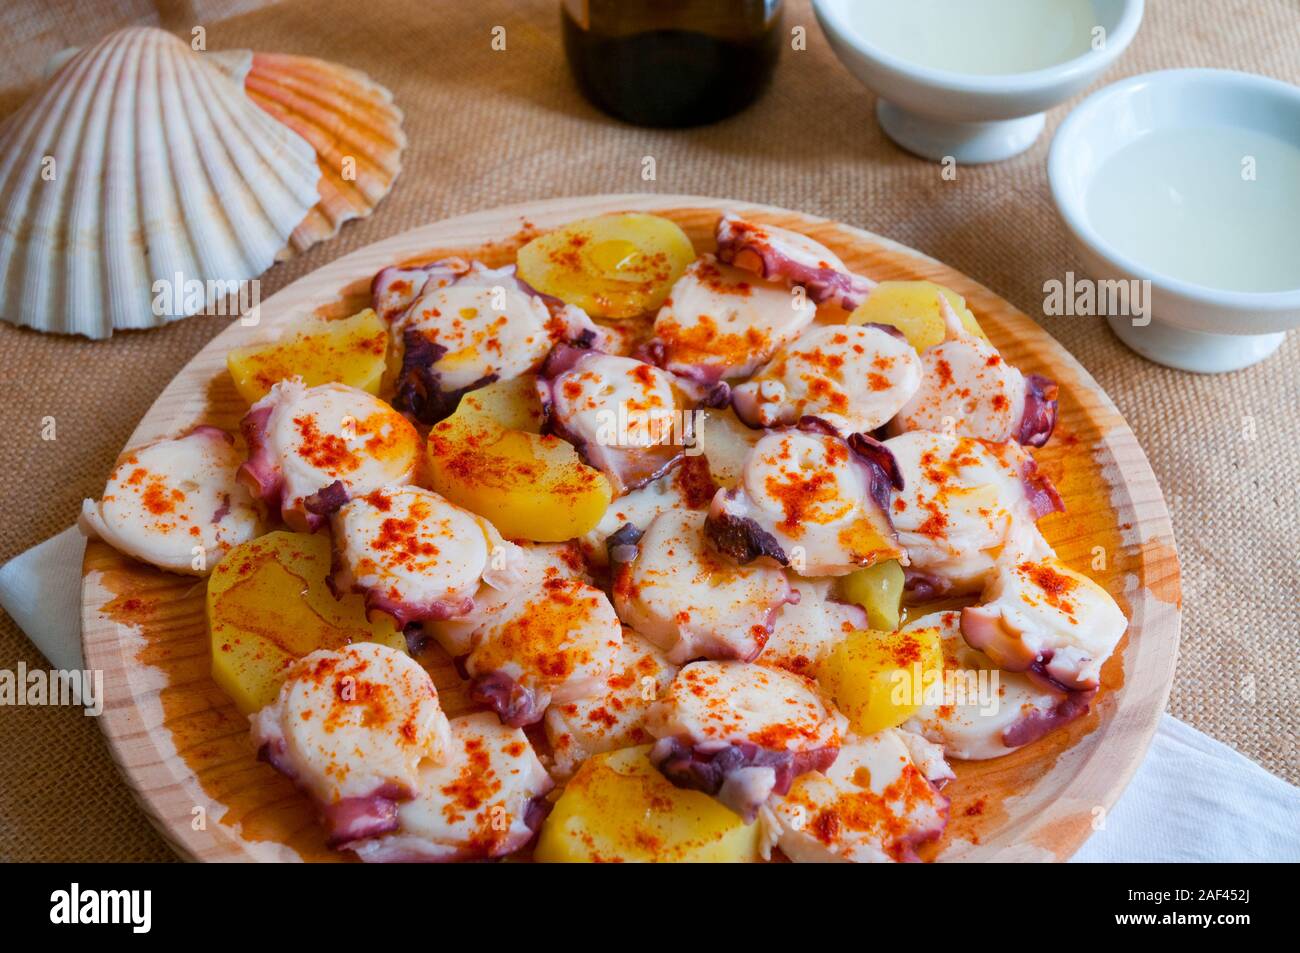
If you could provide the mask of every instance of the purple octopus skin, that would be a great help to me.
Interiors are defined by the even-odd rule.
[[[1036,373],[1025,376],[1026,388],[1024,411],[1015,437],[1023,446],[1041,447],[1047,443],[1057,422],[1059,386],[1053,381]]]
[[[1038,709],[1031,711],[1003,731],[1002,742],[1009,748],[1018,748],[1037,740],[1052,731],[1079,718],[1088,712],[1096,690],[1066,692],[1059,703],[1049,710]]]
[[[939,810],[942,816],[933,826],[912,831],[895,841],[899,848],[898,860],[904,863],[921,863],[922,859],[916,849],[938,839],[943,835],[949,821],[951,801],[941,793],[940,786],[931,781],[930,784],[940,801]]]
[[[782,566],[789,566],[789,558],[773,534],[765,530],[753,519],[724,512],[718,516],[711,511],[705,522],[705,535],[719,552],[730,557],[742,566],[762,557],[769,557]],[[733,499],[741,491],[734,489],[727,492],[727,497]]]
[[[611,564],[620,564],[633,562],[639,555],[638,543],[644,534],[643,530],[630,523],[626,523],[606,539],[606,546],[608,558]]]
[[[1065,506],[1060,494],[1047,476],[1041,473],[1035,460],[1027,454],[1021,470],[1021,478],[1030,510],[1035,520],[1040,519],[1053,512],[1065,512]]]
[[[904,568],[903,602],[908,605],[917,605],[943,598],[948,594],[950,587],[947,581],[936,575],[909,566]]]
[[[398,828],[397,810],[398,804],[412,797],[414,793],[402,786],[389,782],[382,785],[369,795],[345,798],[331,804],[316,804],[320,820],[327,833],[327,843],[331,848],[344,849],[354,842],[394,831]],[[258,749],[257,758],[268,764],[297,784],[297,777],[285,755],[283,739],[264,742]]]
[[[353,585],[345,589],[338,585],[339,580],[333,580],[331,588],[339,587],[336,591],[355,591],[363,593],[367,614],[381,612],[391,617],[399,628],[403,628],[415,622],[436,621],[459,618],[470,613],[474,607],[474,600],[470,596],[458,601],[440,600],[424,605],[408,604],[392,598],[374,589],[367,589]]]
[[[571,444],[587,464],[604,472],[619,495],[650,483],[667,473],[685,459],[685,447],[665,444],[647,448],[589,446],[587,441],[568,430],[554,412],[554,384],[556,379],[577,367],[587,357],[606,353],[594,348],[561,343],[554,346],[544,361],[536,382],[537,391],[542,408],[542,433],[558,436]]]
[[[847,441],[850,448],[868,467],[871,472],[870,495],[884,513],[889,514],[892,492],[896,491],[901,492],[904,488],[904,479],[900,468],[892,452],[882,443],[874,438],[862,433],[854,433],[849,436]]]
[[[445,278],[449,283],[469,272],[470,266],[467,261],[457,258],[449,258],[418,266],[407,267],[397,266],[386,267],[376,274],[371,285],[372,309],[389,324],[404,314],[415,300],[420,297],[425,285],[430,278]]]
[[[270,449],[266,432],[267,424],[273,409],[271,405],[251,410],[241,419],[240,428],[248,448],[248,456],[237,472],[237,478],[249,491],[253,497],[278,511],[283,480]]]
[[[714,795],[721,793],[728,780],[742,770],[756,768],[770,768],[773,773],[773,784],[760,798],[727,804],[748,822],[752,822],[769,794],[785,795],[796,777],[811,771],[824,771],[833,764],[839,752],[838,747],[826,747],[794,752],[767,749],[751,742],[693,744],[687,739],[668,737],[657,741],[650,753],[650,761],[675,786]]]
[[[445,347],[431,340],[419,330],[406,330],[403,335],[404,348],[401,368],[398,375],[393,405],[399,411],[426,425],[435,424],[454,413],[464,395],[495,382],[499,377],[494,373],[483,376],[465,387],[453,390],[444,390],[441,385],[441,379],[434,366],[447,352]]]
[[[845,310],[852,311],[863,303],[876,284],[870,279],[827,266],[813,266],[795,260],[781,251],[779,243],[764,241],[747,222],[724,215],[717,225],[717,258],[723,262],[755,273],[767,280],[783,279],[805,288],[810,299],[817,304],[834,301]]]
[[[537,696],[533,691],[521,685],[509,675],[499,671],[495,671],[475,676],[471,681],[470,696],[473,701],[489,708],[497,713],[502,724],[518,728],[539,722],[545,713],[545,705],[539,705]]]
[[[362,859],[369,863],[455,863],[494,861],[522,850],[534,840],[553,805],[543,792],[530,800],[524,812],[524,824],[528,831],[528,835],[509,839],[497,845],[497,850],[490,854],[485,854],[481,849],[431,844],[421,847],[414,847],[407,844],[391,844],[380,841],[362,853]]]
[[[304,499],[304,507],[308,513],[320,517],[328,517],[349,501],[349,495],[345,486],[341,480],[337,480],[329,485]]]

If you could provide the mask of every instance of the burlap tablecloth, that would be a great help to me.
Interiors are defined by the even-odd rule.
[[[256,0],[235,2],[10,2],[0,9],[0,114],[14,109],[51,54],[131,22],[159,24],[188,37],[194,24],[205,25],[209,49],[249,47],[321,56],[364,69],[392,89],[405,114],[410,146],[394,192],[374,216],[264,276],[264,295],[353,249],[427,221],[507,203],[572,194],[631,191],[712,194],[781,205],[863,226],[936,256],[992,288],[1032,316],[1042,316],[1043,283],[1080,267],[1051,205],[1044,171],[1050,133],[1067,109],[1055,110],[1048,133],[1029,153],[1001,165],[960,169],[956,181],[944,181],[938,166],[907,156],[885,139],[874,121],[874,100],[836,61],[804,0],[789,2],[786,25],[807,27],[807,50],[785,52],[772,90],[749,112],[707,129],[662,133],[614,124],[585,103],[569,81],[560,47],[557,0],[301,0],[265,8]],[[1043,324],[1092,372],[1133,426],[1165,490],[1183,563],[1185,611],[1179,668],[1170,703],[1171,712],[1294,782],[1299,781],[1300,517],[1300,335],[1263,365],[1229,375],[1201,377],[1156,367],[1127,352],[1096,318],[1043,318]],[[226,321],[197,317],[160,330],[98,342],[42,336],[0,324],[0,562],[69,525],[85,496],[94,495],[132,429],[168,380]],[[172,857],[120,781],[94,721],[69,708],[4,708],[0,710],[0,860],[140,860]],[[1236,67],[1300,83],[1300,0],[1150,0],[1141,33],[1106,81],[1156,68],[1194,66]],[[0,614],[0,668],[45,664],[8,617]],[[640,178],[645,155],[656,158],[657,180]],[[506,51],[492,50],[491,30],[506,27]],[[57,420],[57,440],[40,439],[46,416]]]

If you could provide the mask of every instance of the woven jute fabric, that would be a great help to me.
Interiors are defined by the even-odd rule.
[[[936,165],[906,155],[884,138],[874,120],[874,100],[835,59],[804,0],[788,2],[785,28],[804,27],[808,48],[785,51],[772,89],[752,109],[715,126],[691,131],[652,131],[617,124],[583,101],[569,79],[560,46],[558,0],[303,0],[259,8],[259,3],[21,0],[0,7],[0,111],[14,109],[53,53],[129,23],[156,23],[187,38],[201,24],[209,49],[252,48],[319,56],[365,70],[395,93],[411,144],[395,189],[371,219],[347,225],[338,237],[265,274],[263,296],[352,249],[429,221],[493,206],[566,195],[635,191],[715,195],[785,206],[868,228],[939,258],[995,290],[1041,323],[1089,369],[1130,422],[1153,465],[1171,510],[1184,573],[1183,642],[1169,710],[1291,781],[1299,781],[1300,689],[1300,335],[1261,366],[1205,378],[1156,367],[1122,348],[1099,319],[1043,317],[1044,283],[1081,268],[1050,201],[1045,167],[1050,135],[1069,107],[1053,111],[1047,135],[1027,154],[995,166],[961,168],[953,181]],[[201,317],[103,342],[45,336],[0,324],[0,561],[70,525],[83,497],[97,495],[113,460],[162,387],[229,319]],[[94,720],[68,708],[1,708],[0,713],[0,860],[161,860],[172,856],[120,781]],[[1300,0],[1148,0],[1146,20],[1131,48],[1103,82],[1163,67],[1210,66],[1248,70],[1300,84]],[[0,669],[45,664],[9,618],[0,615]],[[493,49],[493,28],[504,27],[505,50]],[[56,420],[56,440],[41,439],[48,417]],[[642,178],[645,156],[654,156],[655,179]]]

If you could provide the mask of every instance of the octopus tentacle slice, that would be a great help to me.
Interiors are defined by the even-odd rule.
[[[316,650],[293,664],[275,701],[251,716],[252,737],[261,758],[292,779],[316,804],[332,846],[340,847],[393,830],[398,826],[397,805],[415,795],[422,762],[443,762],[451,744],[450,728],[429,674],[409,656],[381,644],[362,642],[334,650]]]
[[[812,677],[817,667],[837,643],[853,631],[871,628],[866,612],[858,605],[834,601],[830,597],[830,583],[825,580],[795,579],[792,584],[798,595],[798,600],[784,606],[776,618],[773,630],[757,660],[760,664],[784,669],[803,676]]]
[[[664,651],[668,660],[676,665],[700,657],[751,660],[762,650],[781,607],[799,598],[783,570],[764,566],[740,566],[722,557],[706,544],[703,533],[705,514],[699,511],[671,510],[656,516],[640,539],[636,559],[617,566],[612,589],[614,604],[621,619]]]
[[[430,291],[445,287],[464,275],[470,270],[470,262],[452,257],[420,265],[405,266],[399,265],[382,268],[372,280],[371,289],[372,308],[379,316],[391,324],[403,316],[414,302],[428,287]]]
[[[230,434],[205,424],[180,437],[161,440],[129,452],[115,465],[100,500],[84,500],[78,527],[86,537],[103,539],[121,552],[163,569],[187,575],[206,576],[230,549],[259,535],[262,524],[252,498],[235,477],[241,461]]]
[[[384,487],[351,500],[333,515],[332,526],[336,556],[330,582],[336,592],[363,592],[368,611],[390,615],[400,628],[423,620],[456,618],[472,612],[481,585],[502,591],[518,584],[520,556],[516,545],[505,541],[488,521],[456,506],[430,490],[413,486]]]
[[[716,227],[717,253],[719,259],[770,281],[783,281],[805,288],[812,301],[817,304],[832,302],[849,312],[862,304],[876,283],[868,278],[851,273],[843,262],[829,249],[804,235],[782,228],[749,222],[731,212],[721,217]]]
[[[995,443],[925,431],[912,431],[884,441],[901,470],[906,489],[894,494],[889,510],[900,543],[909,555],[908,572],[913,585],[909,598],[920,597],[917,601],[978,592],[988,584],[1005,554],[1014,553],[1024,558],[1039,558],[1052,554],[1035,521],[1064,507],[1052,483],[1039,471],[1031,455],[1015,442]]]
[[[949,802],[927,775],[926,767],[942,776],[952,776],[940,757],[935,764],[920,764],[913,758],[913,746],[901,731],[887,730],[865,737],[853,736],[846,738],[834,763],[818,772],[806,774],[795,781],[788,792],[774,800],[768,814],[776,828],[776,838],[783,852],[794,862],[917,862],[916,848],[941,836],[948,822]]]
[[[1065,691],[1033,682],[1025,673],[1002,671],[987,655],[969,645],[961,634],[961,611],[931,613],[906,625],[905,631],[937,627],[942,639],[945,671],[962,680],[961,684],[953,683],[952,696],[935,694],[902,726],[941,746],[948,757],[960,760],[985,760],[1003,756],[1086,714],[1095,691]],[[980,685],[984,685],[988,697],[980,697]],[[945,686],[937,686],[935,692],[948,691]]]
[[[1101,666],[1113,652],[1127,627],[1126,617],[1107,591],[1086,576],[1069,568],[1054,557],[1036,560],[1007,560],[983,594],[982,604],[962,610],[961,633],[972,647],[985,652],[998,666],[1011,671],[1024,671],[1041,684],[1069,691],[1093,691],[1099,686]]]
[[[1048,441],[1056,423],[1058,385],[1039,375],[1026,376],[1005,361],[991,344],[966,330],[945,296],[937,295],[945,319],[946,339],[921,354],[923,369],[921,385],[889,426],[893,434],[916,430],[939,431],[1001,443],[1012,439],[1029,446],[1042,446]]]
[[[549,705],[574,701],[597,693],[608,678],[622,642],[622,628],[617,615],[604,592],[576,578],[551,575],[534,588],[529,587],[489,623],[474,634],[472,648],[463,665],[471,680],[471,698],[495,710],[503,723],[517,727],[541,721]]]
[[[615,560],[613,548],[620,545],[636,546],[645,530],[659,513],[679,508],[690,510],[707,509],[718,488],[711,475],[708,461],[702,455],[687,457],[669,472],[646,484],[628,492],[611,503],[599,523],[578,541],[584,557],[592,566],[603,568],[613,561],[629,562],[636,554],[624,551],[630,558]]]
[[[921,364],[914,349],[897,330],[877,325],[827,326],[812,328],[784,348],[751,379],[731,389],[732,405],[740,419],[752,427],[790,426],[805,416],[815,416],[828,422],[841,434],[872,432],[894,417],[921,384]]]
[[[795,339],[814,319],[817,305],[804,295],[793,295],[785,286],[757,279],[750,273],[722,263],[710,255],[703,255],[690,265],[674,285],[655,319],[652,340],[644,351],[653,362],[705,389],[727,378],[744,377],[769,360],[777,349]]]
[[[434,272],[392,327],[404,353],[393,405],[424,423],[434,423],[453,412],[461,394],[500,379],[511,379],[538,368],[556,344],[581,340],[586,346],[607,341],[605,333],[580,309],[539,293],[516,277],[513,264],[495,270],[473,261],[466,271],[447,280],[442,272]],[[391,280],[385,285],[390,291],[395,287]]]
[[[312,532],[325,524],[331,510],[349,498],[386,486],[404,485],[413,479],[421,454],[421,439],[408,421],[386,404],[365,391],[333,382],[308,388],[296,377],[273,384],[270,392],[253,406],[240,424],[249,449],[248,460],[239,468],[238,477],[254,496],[279,513],[293,529]]]
[[[420,770],[414,796],[398,805],[393,830],[349,845],[365,862],[450,862],[492,859],[507,856],[525,847],[534,837],[545,814],[545,795],[555,786],[525,734],[519,729],[501,725],[491,713],[475,713],[451,720],[448,753],[441,763],[425,762]]]
[[[643,727],[648,708],[667,690],[678,670],[654,645],[628,627],[623,632],[621,645],[614,659],[610,674],[599,691],[586,697],[564,702],[553,702],[545,714],[545,729],[555,761],[554,768],[557,776],[566,777],[572,774],[581,762],[595,754],[648,743],[651,739]]]
[[[835,761],[848,721],[819,697],[812,682],[787,671],[733,661],[704,661],[688,663],[676,676],[663,699],[655,703],[646,716],[646,730],[657,739],[649,758],[673,784],[711,794],[750,822],[772,794],[786,794],[795,778],[810,771],[825,770]]]
[[[511,546],[513,580],[507,588],[483,584],[469,613],[451,619],[429,619],[423,628],[454,658],[469,681],[471,698],[495,711],[504,724],[519,727],[539,722],[551,704],[565,704],[599,694],[610,674],[622,644],[622,626],[607,596],[585,577],[580,556],[569,546]]]
[[[837,576],[890,558],[906,562],[906,555],[899,545],[887,511],[889,491],[900,479],[888,449],[870,438],[857,433],[847,442],[817,418],[804,418],[798,428],[770,433],[756,444],[746,463],[741,484],[716,494],[706,521],[706,533],[716,549],[743,565],[762,557],[807,576]]]
[[[544,416],[543,430],[569,440],[589,464],[604,472],[618,496],[656,480],[682,461],[685,455],[684,410],[670,374],[642,361],[587,348],[560,346],[548,357],[536,382]]]

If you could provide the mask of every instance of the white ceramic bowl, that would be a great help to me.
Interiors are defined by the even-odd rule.
[[[962,74],[916,65],[878,48],[851,26],[846,11],[856,0],[813,0],[815,14],[837,55],[853,75],[878,94],[877,117],[884,131],[904,149],[937,162],[950,157],[963,164],[999,161],[1027,150],[1037,139],[1045,125],[1045,111],[1071,97],[1089,85],[1123,52],[1137,32],[1144,10],[1144,0],[1093,0],[1098,26],[1105,30],[1104,46],[1062,63],[1032,72],[1001,75]]]
[[[1057,209],[1074,238],[1088,272],[1096,279],[1150,281],[1150,324],[1115,314],[1107,318],[1120,339],[1144,357],[1171,367],[1207,373],[1239,369],[1264,359],[1281,345],[1285,331],[1300,326],[1300,289],[1264,292],[1221,290],[1162,275],[1111,246],[1092,226],[1087,211],[1087,196],[1094,177],[1105,161],[1138,138],[1158,130],[1213,127],[1246,128],[1300,146],[1300,88],[1265,77],[1225,70],[1183,69],[1142,74],[1108,86],[1084,101],[1062,124],[1054,140],[1049,159],[1049,180]]]

